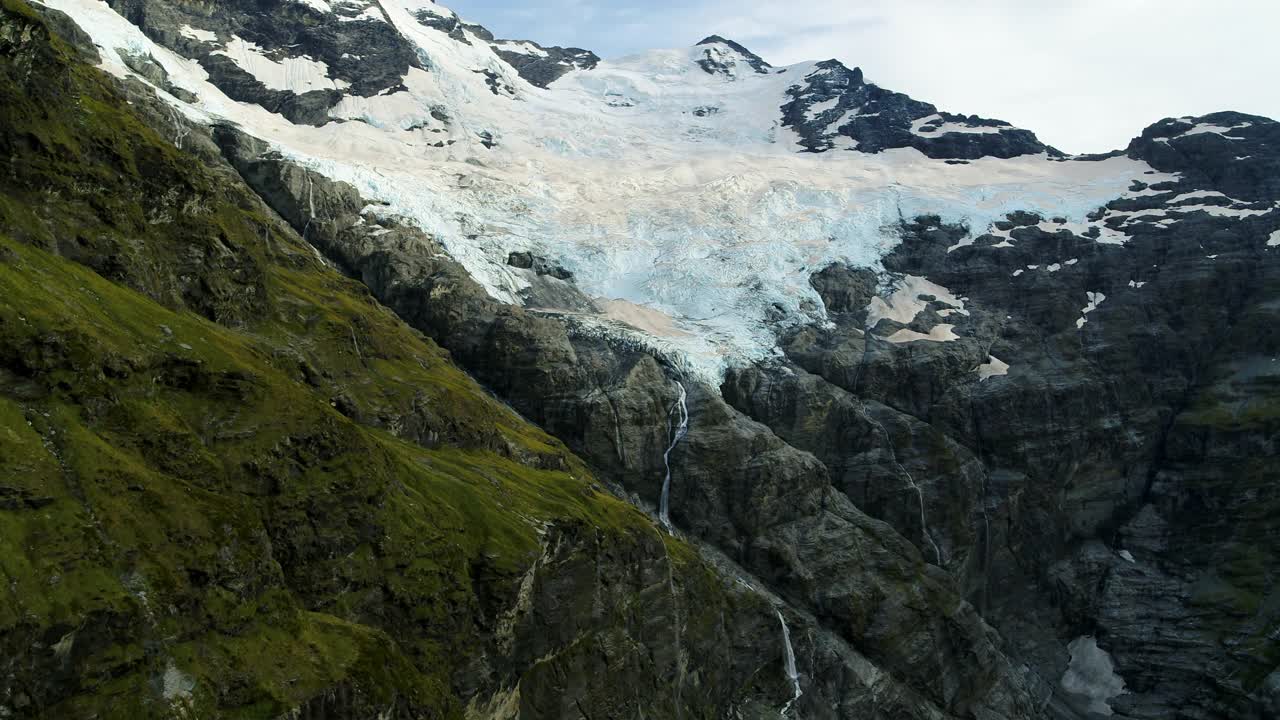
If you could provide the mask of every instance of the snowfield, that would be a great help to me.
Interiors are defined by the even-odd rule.
[[[602,328],[612,318],[645,317],[638,330],[682,359],[690,372],[717,385],[725,368],[775,354],[777,325],[765,320],[773,307],[781,310],[785,324],[823,321],[822,303],[808,282],[811,274],[834,261],[875,268],[898,241],[894,229],[900,218],[933,213],[981,234],[1012,210],[1066,218],[1073,232],[1096,226],[1085,215],[1126,192],[1135,179],[1151,184],[1171,179],[1134,160],[1058,161],[1043,155],[948,164],[907,148],[871,154],[839,149],[819,154],[801,152],[793,132],[780,124],[787,91],[816,69],[809,63],[757,73],[744,63],[713,76],[696,63],[707,47],[649,52],[569,73],[545,90],[528,84],[482,40],[464,44],[416,21],[415,12],[450,13],[428,0],[385,0],[377,4],[400,33],[415,45],[427,71],[411,69],[404,79],[405,92],[366,98],[348,96],[330,112],[338,121],[322,127],[298,126],[257,106],[232,101],[211,84],[199,64],[160,47],[98,0],[45,0],[76,19],[102,49],[104,68],[118,75],[131,74],[116,52],[149,53],[169,73],[172,83],[199,96],[192,106],[157,90],[190,118],[231,120],[316,172],[354,185],[379,213],[404,217],[434,235],[496,299],[519,304],[524,282],[505,262],[512,250],[540,254],[570,270],[582,291],[603,301]],[[272,62],[235,37],[222,51],[269,86],[305,90],[341,86],[315,61]],[[930,336],[900,335],[894,342],[952,340],[949,329]],[[192,28],[192,36],[219,46],[214,34]],[[1100,241],[1125,242],[1124,234],[1105,230]],[[485,72],[513,93],[494,93]],[[937,132],[983,132],[944,124]]]

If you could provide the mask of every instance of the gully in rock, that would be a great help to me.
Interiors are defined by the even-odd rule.
[[[780,611],[776,611],[781,626],[784,646],[784,655],[785,661],[784,668],[788,679],[791,683],[793,688],[793,697],[789,699],[780,712],[780,717],[788,719],[792,707],[802,694],[794,651],[790,637],[789,628],[784,617]]]
[[[670,455],[680,441],[687,435],[689,417],[687,405],[687,393],[682,383],[678,382],[679,396],[676,404],[668,414],[670,420],[671,413],[678,412],[679,417],[672,440],[664,455],[665,476],[661,492],[659,508],[659,519],[664,528],[670,533],[672,529],[669,514],[669,501],[671,477]]]
[[[302,231],[302,237],[306,241],[311,223],[316,219],[314,196],[314,182],[309,171],[305,171],[305,175],[307,182],[308,206],[309,215]]]
[[[902,473],[911,489],[915,492],[919,505],[922,536],[928,543],[933,551],[936,563],[940,568],[943,564],[943,559],[939,548],[929,532],[926,511],[925,501],[922,490],[916,482],[910,472],[898,460],[897,453],[889,433],[881,423],[868,415],[868,417],[881,433],[885,440],[885,445],[889,451],[891,460],[895,467]]]

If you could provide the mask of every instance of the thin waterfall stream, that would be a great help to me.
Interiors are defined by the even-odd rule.
[[[668,414],[669,425],[671,414],[678,411],[679,417],[672,440],[663,457],[665,472],[665,476],[661,491],[659,507],[659,521],[669,533],[673,532],[669,514],[669,502],[671,478],[670,455],[680,441],[687,435],[689,417],[687,405],[687,393],[682,383],[676,382],[680,394],[677,403]]]
[[[781,718],[787,718],[794,703],[800,698],[802,694],[795,656],[787,623],[780,611],[776,611],[782,631],[785,655],[785,663],[784,668],[788,679],[793,687],[793,697],[785,704],[780,713]]]

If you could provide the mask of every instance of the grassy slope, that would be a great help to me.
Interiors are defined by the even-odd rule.
[[[590,475],[558,443],[492,400],[434,346],[374,303],[363,288],[321,265],[313,253],[244,191],[160,137],[135,115],[109,79],[85,65],[21,1],[1,0],[0,38],[0,156],[9,159],[0,178],[0,690],[0,702],[21,717],[273,717],[322,695],[355,709],[392,707],[421,716],[457,716],[462,710],[449,689],[450,670],[482,652],[497,609],[510,606],[518,580],[539,553],[538,530],[542,523],[591,527],[618,544],[653,532],[639,512],[593,489]]]

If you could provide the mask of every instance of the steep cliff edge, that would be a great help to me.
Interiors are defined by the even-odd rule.
[[[59,38],[28,5],[6,0],[0,13],[0,146],[7,163],[0,184],[0,686],[0,716],[8,718],[221,717],[564,717],[571,713],[699,717],[733,706],[748,717],[765,717],[790,698],[775,610],[767,598],[721,579],[686,545],[661,535],[645,516],[602,491],[586,468],[560,444],[490,397],[433,344],[375,303],[361,286],[339,275],[241,184],[199,128],[184,126],[139,85],[121,85],[88,65],[93,48]],[[178,135],[181,150],[150,126]]]

